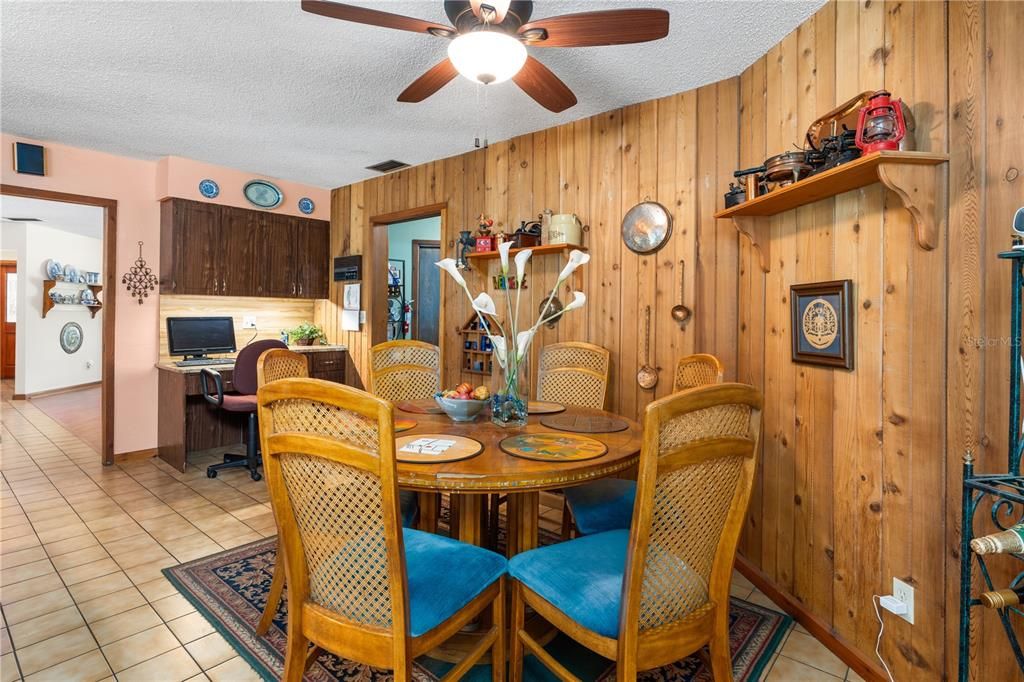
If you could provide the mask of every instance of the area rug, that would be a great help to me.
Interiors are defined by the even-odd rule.
[[[285,650],[287,609],[283,599],[268,635],[260,637],[254,633],[269,591],[276,554],[276,539],[268,538],[164,570],[169,580],[266,681],[279,680],[283,670],[283,654]],[[731,603],[730,630],[735,680],[740,681],[758,681],[792,621],[786,615],[734,598]],[[615,676],[612,662],[593,654],[566,637],[558,636],[546,648],[580,678],[586,680],[612,680]],[[306,682],[327,682],[384,681],[393,679],[391,672],[340,659],[330,654],[323,654],[310,667],[305,677]],[[640,679],[647,681],[706,682],[712,679],[710,672],[696,655],[671,665],[641,674]],[[452,665],[424,657],[415,662],[414,680],[437,681]],[[532,656],[526,659],[523,676],[527,680],[555,680]],[[477,666],[463,679],[490,680],[490,666]]]

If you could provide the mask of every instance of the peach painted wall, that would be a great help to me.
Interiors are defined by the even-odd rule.
[[[59,144],[0,134],[0,180],[6,184],[114,199],[118,202],[117,274],[127,270],[138,255],[137,241],[144,241],[143,257],[157,269],[159,265],[159,199],[168,196],[201,199],[197,188],[200,178],[211,177],[222,187],[216,203],[247,207],[240,186],[257,175],[174,157],[153,161],[138,160]],[[139,306],[122,288],[118,288],[115,331],[115,409],[114,444],[115,454],[157,447],[157,372],[154,367],[159,355],[159,297],[152,296]],[[329,218],[330,191],[267,177],[285,192],[285,202],[277,211],[298,214],[296,203],[301,196],[309,196],[317,205],[314,217]],[[47,175],[42,177],[14,173],[12,158],[13,141],[34,142],[46,146]]]

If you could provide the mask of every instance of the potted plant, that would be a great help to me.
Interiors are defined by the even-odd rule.
[[[304,322],[293,328],[287,331],[290,343],[302,346],[310,346],[318,341],[322,344],[326,344],[326,337],[324,332],[319,326],[309,322]]]

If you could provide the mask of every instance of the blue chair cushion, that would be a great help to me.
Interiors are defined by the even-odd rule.
[[[606,478],[589,483],[564,489],[564,495],[572,512],[576,527],[581,536],[611,530],[630,528],[636,493],[636,481],[612,478]]]
[[[410,633],[414,638],[423,635],[449,618],[506,573],[507,561],[500,555],[479,547],[431,533],[405,528],[403,530],[410,612]]]
[[[401,522],[404,527],[411,527],[414,525],[418,511],[418,500],[416,492],[405,490],[401,490],[399,494],[401,517]]]
[[[618,638],[621,597],[629,536],[627,530],[613,530],[527,551],[514,557],[508,563],[509,574],[581,625],[603,636]]]

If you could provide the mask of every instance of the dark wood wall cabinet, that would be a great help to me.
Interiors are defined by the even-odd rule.
[[[328,298],[330,271],[330,223],[326,221],[176,198],[161,201],[161,248],[160,291],[165,294],[302,298]]]

